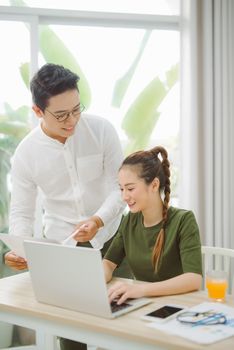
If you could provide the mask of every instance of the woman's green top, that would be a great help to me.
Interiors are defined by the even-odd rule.
[[[170,207],[168,211],[168,218],[165,230],[165,239],[163,251],[158,268],[156,273],[152,264],[152,251],[161,227],[162,223],[156,225],[151,227],[144,227],[142,213],[128,213],[122,220],[117,234],[107,252],[105,258],[119,265],[125,256],[126,256],[130,266],[137,280],[152,282],[163,281],[187,272],[202,274],[201,241],[200,243],[199,229],[194,215],[191,211]]]

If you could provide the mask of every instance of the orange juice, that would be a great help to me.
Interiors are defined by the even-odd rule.
[[[207,280],[206,285],[206,286],[208,290],[208,294],[210,298],[218,300],[224,300],[225,298],[227,286],[227,281],[223,280]]]
[[[224,301],[225,299],[226,291],[228,286],[227,279],[225,272],[219,271],[212,271],[207,273],[206,280],[206,286],[208,290],[208,293],[209,297],[217,301]]]

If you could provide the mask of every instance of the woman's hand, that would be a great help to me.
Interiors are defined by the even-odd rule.
[[[23,270],[28,268],[27,263],[27,261],[23,258],[17,255],[12,251],[11,251],[5,254],[5,264],[11,268],[18,270]]]
[[[117,304],[121,304],[129,298],[139,298],[145,296],[144,291],[144,285],[142,284],[132,284],[121,282],[116,283],[116,284],[109,288],[108,293],[108,295],[110,302],[117,298],[118,300]]]

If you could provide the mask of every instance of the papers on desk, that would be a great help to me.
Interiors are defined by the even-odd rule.
[[[234,308],[220,303],[205,302],[203,303],[188,309],[185,311],[189,311],[204,312],[210,310],[223,313],[227,319],[227,324],[205,325],[199,325],[195,326],[190,324],[184,324],[175,319],[169,320],[168,322],[160,324],[154,322],[149,324],[149,327],[179,336],[184,338],[195,342],[201,344],[210,344],[224,339],[230,337],[234,335]]]
[[[32,241],[58,244],[67,245],[71,245],[75,246],[77,243],[77,241],[73,239],[73,237],[74,233],[64,240],[62,241],[51,239],[35,237],[27,236],[21,236],[11,235],[3,233],[0,233],[0,240],[1,240],[13,251],[19,256],[25,258],[26,258],[24,247],[24,241],[27,240]]]

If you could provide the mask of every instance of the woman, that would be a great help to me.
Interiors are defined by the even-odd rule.
[[[119,171],[119,183],[124,201],[128,204],[130,211],[123,219],[119,228],[118,232],[106,254],[103,261],[106,279],[107,282],[111,280],[113,272],[126,255],[130,266],[137,280],[146,281],[150,283],[128,284],[123,282],[114,284],[109,290],[110,301],[119,297],[118,303],[120,304],[128,298],[137,298],[145,296],[158,296],[183,293],[198,290],[201,284],[202,278],[201,245],[198,226],[193,212],[169,206],[170,194],[170,167],[167,152],[163,147],[156,147],[148,151],[140,151],[132,154],[125,159]]]

